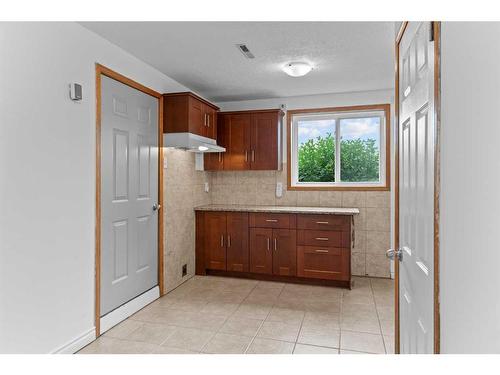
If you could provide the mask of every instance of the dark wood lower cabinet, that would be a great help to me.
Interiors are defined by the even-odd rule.
[[[196,273],[203,275],[207,273],[283,281],[302,282],[351,286],[351,232],[352,218],[348,216],[333,217],[303,214],[281,214],[290,217],[285,217],[242,212],[225,212],[197,211],[196,216]]]
[[[228,212],[226,218],[226,245],[227,271],[234,271],[249,272],[249,244],[248,221],[248,213]]]
[[[226,270],[226,246],[225,242],[226,228],[226,212],[206,212],[204,216],[204,233],[205,265],[207,269]]]
[[[350,267],[350,250],[345,248],[322,248],[314,246],[299,246],[297,252],[298,276],[302,277],[335,280],[341,280],[348,281],[350,278],[349,265]]]
[[[250,228],[250,272],[266,274],[271,274],[273,269],[273,257],[271,245],[273,233],[273,230],[268,228]]]
[[[273,275],[292,276],[296,276],[297,255],[296,246],[296,230],[284,229],[273,229]]]

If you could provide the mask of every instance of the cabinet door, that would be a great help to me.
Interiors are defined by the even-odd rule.
[[[279,115],[275,112],[267,113],[265,112],[252,114],[251,139],[251,150],[250,154],[251,164],[251,169],[256,170],[274,170],[278,169],[278,150],[280,147],[281,138],[279,132]]]
[[[249,272],[249,242],[248,213],[228,212],[227,215],[227,245],[226,243],[227,251],[227,271],[234,271]]]
[[[204,119],[206,137],[214,139],[217,139],[217,114],[216,110],[209,106],[205,104],[204,105],[204,116],[203,121]]]
[[[213,171],[222,170],[223,168],[223,153],[215,152],[217,153],[205,153],[204,156],[204,170],[209,171]]]
[[[226,212],[206,212],[205,215],[205,265],[207,269],[226,270]]]
[[[250,228],[250,248],[249,252],[250,256],[250,272],[266,274],[272,274],[272,250],[271,246],[272,240],[273,230],[266,228]]]
[[[205,136],[206,134],[206,128],[204,120],[204,113],[203,108],[204,104],[200,101],[193,97],[189,97],[188,104],[188,124],[190,132],[198,135]]]
[[[299,246],[297,256],[298,262],[297,273],[299,277],[315,278],[322,279],[349,281],[350,277],[350,249],[346,248],[321,247],[317,246]]]
[[[224,139],[226,150],[224,157],[224,169],[231,170],[245,170],[250,169],[250,139],[251,115],[247,114],[238,114],[234,115],[229,115],[225,116],[224,127]]]
[[[273,229],[273,274],[285,276],[296,276],[296,262],[297,258],[296,245],[296,231],[287,229]]]
[[[225,153],[206,153],[204,156],[204,170],[210,171],[223,170],[224,168],[224,157]],[[215,120],[213,121],[217,121],[216,131],[217,137],[217,144],[226,148],[224,135],[225,123],[225,118],[228,116],[220,115],[218,116],[214,116]]]

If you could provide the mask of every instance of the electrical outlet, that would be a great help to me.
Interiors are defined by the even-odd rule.
[[[187,274],[187,264],[184,264],[182,267],[182,277],[186,276]]]
[[[276,196],[277,198],[281,198],[283,195],[283,184],[280,182],[279,181],[276,185]]]

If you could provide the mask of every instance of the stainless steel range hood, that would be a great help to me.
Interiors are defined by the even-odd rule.
[[[210,138],[205,137],[191,133],[185,132],[180,133],[163,133],[163,147],[171,147],[184,150],[189,152],[202,153],[220,152],[224,152],[227,150],[225,148],[217,145],[215,140]]]

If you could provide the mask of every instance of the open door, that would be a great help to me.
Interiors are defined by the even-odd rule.
[[[410,22],[403,24],[396,43],[397,72],[396,77],[396,112],[398,129],[396,189],[396,250],[389,250],[387,256],[396,261],[396,352],[405,354],[414,353],[439,353],[438,245],[439,177],[439,22]]]

